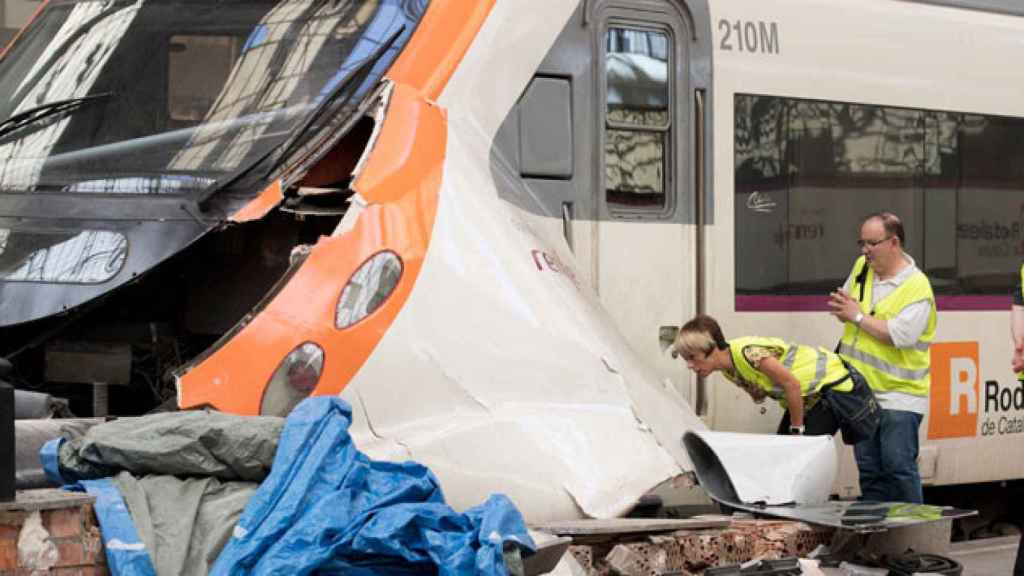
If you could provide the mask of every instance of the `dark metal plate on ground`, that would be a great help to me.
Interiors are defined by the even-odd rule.
[[[728,527],[730,523],[729,519],[661,519],[620,518],[612,519],[577,520],[571,521],[547,523],[531,526],[535,529],[553,534],[568,536],[595,536],[634,533],[666,532],[679,530]]]
[[[532,576],[549,573],[555,569],[564,554],[565,554],[572,542],[572,539],[567,537],[561,537],[539,545],[534,553],[523,558],[524,572],[525,576]]]
[[[832,501],[819,505],[763,506],[722,501],[715,498],[721,503],[738,510],[775,517],[802,521],[807,523],[864,533],[885,531],[896,528],[977,515],[977,511],[941,506],[892,502],[887,503],[854,501]]]

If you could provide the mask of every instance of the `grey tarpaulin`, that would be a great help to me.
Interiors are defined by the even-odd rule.
[[[169,474],[179,476],[211,476],[223,480],[261,481],[268,475],[285,419],[277,417],[243,417],[211,411],[191,411],[162,413],[138,418],[124,418],[92,428],[84,437],[64,443],[59,450],[62,475],[67,479],[107,477],[126,470],[137,476],[149,474]]]
[[[228,539],[234,526],[257,486],[268,475],[285,419],[273,417],[244,417],[209,411],[163,413],[139,418],[126,418],[92,427],[82,438],[66,440],[59,448],[60,475],[67,481],[112,476],[159,575],[204,576]]]
[[[21,490],[47,487],[58,485],[45,477],[39,457],[40,448],[50,439],[61,437],[71,439],[80,437],[91,427],[103,422],[103,419],[31,419],[31,420],[15,420],[16,454],[16,487]]]
[[[69,418],[74,417],[68,406],[68,400],[61,398],[57,398],[48,394],[23,390],[15,390],[15,418],[21,420],[26,419]]]
[[[180,479],[170,475],[152,475],[138,478],[125,471],[114,477],[113,481],[124,499],[140,537],[145,544],[157,573],[161,575],[205,575],[232,534],[232,530],[257,487],[258,483],[242,481],[222,482],[213,477]]]

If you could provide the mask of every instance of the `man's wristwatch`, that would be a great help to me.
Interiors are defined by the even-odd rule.
[[[795,426],[791,425],[789,428],[789,435],[803,435],[805,430],[805,425]]]
[[[859,326],[863,320],[864,316],[863,312],[858,311],[856,315],[853,319],[854,324]]]

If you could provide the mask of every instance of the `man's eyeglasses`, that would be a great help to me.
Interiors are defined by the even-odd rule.
[[[891,239],[893,236],[888,236],[884,238],[877,240],[867,240],[861,239],[857,240],[857,244],[859,248],[869,247],[873,248]]]

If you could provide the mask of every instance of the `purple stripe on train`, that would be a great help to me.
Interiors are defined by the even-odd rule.
[[[827,311],[828,295],[737,295],[735,301],[735,311],[740,312],[812,312]],[[1010,309],[1012,297],[1008,295],[940,295],[936,297],[938,311],[1006,311]]]

